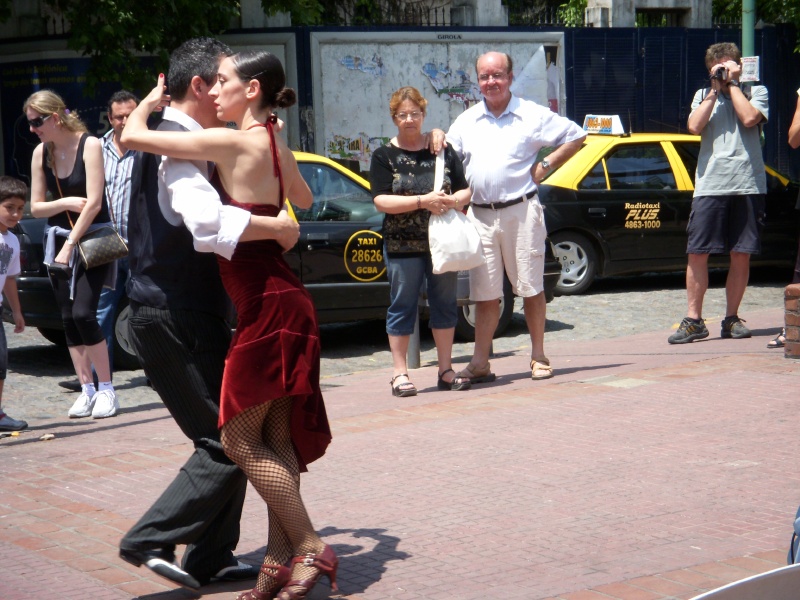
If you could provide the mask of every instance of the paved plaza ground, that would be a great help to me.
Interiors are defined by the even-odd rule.
[[[765,347],[784,321],[781,309],[742,314],[755,335],[745,340],[719,340],[719,323],[711,323],[709,339],[684,346],[667,345],[668,330],[600,340],[548,342],[548,352],[557,376],[549,381],[531,382],[525,350],[503,351],[491,361],[499,380],[464,392],[436,392],[436,367],[427,363],[411,373],[421,393],[412,399],[391,397],[389,368],[325,378],[324,392],[335,438],[327,454],[302,477],[302,491],[316,528],[341,557],[338,597],[366,599],[479,599],[647,600],[684,599],[728,582],[784,564],[795,511],[800,501],[800,476],[797,469],[797,404],[800,363]],[[135,568],[116,557],[119,539],[170,481],[192,449],[155,396],[106,420],[69,420],[59,414],[30,421],[34,429],[0,440],[0,599],[57,598],[231,599],[250,585],[214,584],[194,594],[176,588],[143,568]],[[266,542],[267,511],[252,488],[246,500],[239,551],[245,560],[258,564]],[[327,597],[327,581],[311,597]]]

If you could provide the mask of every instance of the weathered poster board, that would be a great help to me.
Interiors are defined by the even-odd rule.
[[[423,129],[440,128],[445,130],[460,113],[482,99],[475,74],[475,61],[480,54],[492,49],[508,53],[514,61],[515,78],[512,87],[514,93],[545,106],[564,107],[563,97],[553,103],[548,97],[548,59],[558,69],[563,83],[562,51],[563,32],[522,33],[486,32],[444,33],[435,30],[430,32],[349,32],[345,35],[337,32],[311,32],[311,43],[315,152],[358,166],[362,172],[368,170],[372,152],[396,134],[396,127],[390,117],[388,104],[391,94],[400,87],[409,85],[418,89],[428,102],[427,115]],[[553,72],[551,67],[550,78],[552,95]]]

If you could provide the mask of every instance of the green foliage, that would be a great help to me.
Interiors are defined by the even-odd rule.
[[[154,80],[153,71],[145,72],[139,59],[140,55],[154,55],[156,59],[155,72],[166,70],[169,52],[187,39],[202,35],[217,35],[229,27],[231,20],[239,14],[239,3],[221,0],[200,2],[192,0],[45,0],[46,4],[63,14],[70,25],[68,47],[83,55],[92,57],[87,77],[87,93],[92,94],[97,83],[105,81],[118,81],[127,89],[148,89]]]
[[[5,22],[11,15],[13,0],[0,0],[0,23]]]
[[[568,27],[580,27],[584,25],[585,10],[587,6],[587,0],[568,0],[566,3],[559,5],[558,9],[559,19]]]
[[[800,26],[800,3],[794,1],[780,0],[756,0],[756,20],[760,19],[766,23],[790,23]],[[742,13],[742,0],[712,0],[712,11],[715,18],[723,18],[729,21],[736,21],[741,19]]]
[[[293,25],[313,25],[320,24],[323,11],[323,5],[316,0],[261,0],[261,4],[265,13],[269,15],[273,15],[279,12],[286,12],[290,13]]]
[[[87,77],[86,94],[93,94],[96,84],[106,81],[119,81],[125,88],[137,90],[148,89],[154,80],[153,72],[166,71],[169,53],[187,39],[201,35],[217,36],[235,24],[240,15],[240,3],[234,0],[43,0],[44,3],[63,15],[70,25],[68,48],[92,59]],[[261,0],[261,4],[267,15],[282,11],[290,12],[294,25],[309,25],[319,22],[323,6],[316,0]],[[0,23],[11,17],[14,0],[0,0]],[[142,68],[140,56],[155,55],[157,65],[146,70]]]

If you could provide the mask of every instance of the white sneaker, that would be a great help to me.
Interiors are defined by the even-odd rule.
[[[114,416],[117,412],[119,408],[119,404],[117,400],[115,391],[108,389],[96,392],[91,401],[94,406],[91,412],[91,416],[95,419],[105,418]]]
[[[68,412],[68,416],[71,418],[82,418],[91,416],[94,403],[94,397],[91,397],[83,391]]]

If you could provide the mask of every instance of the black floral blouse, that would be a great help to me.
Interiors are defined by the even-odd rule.
[[[431,192],[433,188],[435,170],[435,155],[428,150],[410,151],[401,149],[391,143],[374,150],[370,167],[370,181],[373,198],[383,194],[409,196],[424,195]],[[430,212],[426,209],[421,209],[399,214],[386,214],[384,218],[383,235],[387,253],[404,255],[429,253],[428,233],[428,223]],[[449,195],[468,187],[460,160],[452,148],[448,147],[445,150],[445,164],[443,190]]]

